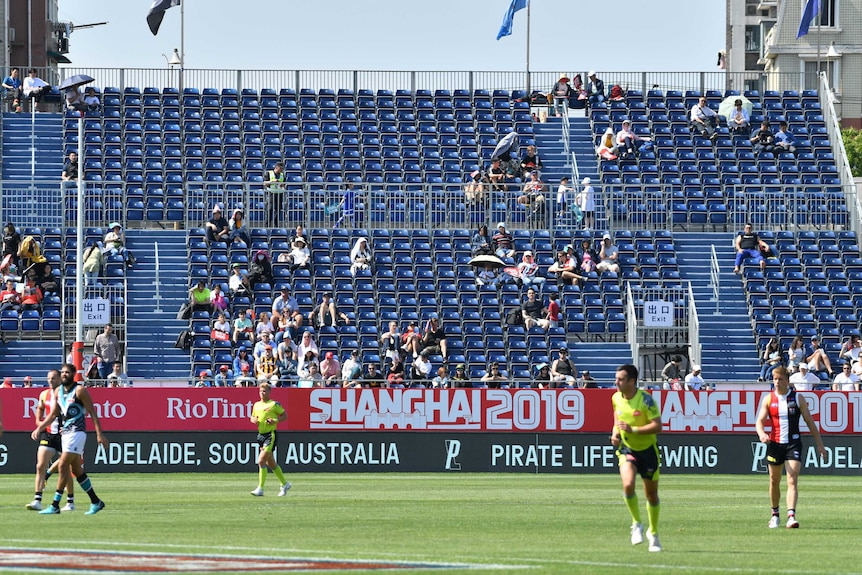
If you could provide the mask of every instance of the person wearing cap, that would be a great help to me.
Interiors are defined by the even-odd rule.
[[[324,386],[329,387],[341,387],[341,383],[340,379],[341,375],[341,366],[339,360],[332,351],[326,351],[323,361],[320,364],[320,372],[324,382]]]
[[[762,398],[756,423],[756,431],[760,442],[766,445],[766,459],[768,466],[770,489],[771,518],[768,524],[768,528],[778,528],[780,524],[779,510],[780,500],[780,484],[783,471],[787,476],[787,492],[786,496],[787,514],[786,528],[799,528],[795,513],[798,497],[797,483],[803,457],[806,452],[802,443],[799,422],[800,416],[804,420],[815,442],[821,461],[825,461],[828,455],[817,426],[810,414],[807,402],[797,395],[796,390],[790,386],[788,369],[780,365],[773,371],[773,390]],[[768,434],[765,429],[768,424],[771,428]],[[813,465],[817,466],[817,461],[812,461]]]
[[[23,387],[26,388],[32,388],[33,386],[32,377],[28,375],[24,377],[23,382]]]
[[[560,219],[561,218],[565,218],[568,210],[568,205],[569,195],[574,192],[574,188],[570,184],[570,180],[568,176],[562,176],[557,189],[556,202],[556,211]]]
[[[230,369],[228,365],[221,365],[216,372],[214,379],[214,387],[233,387],[233,374]]]
[[[324,326],[337,326],[339,318],[345,324],[350,324],[350,317],[338,310],[329,292],[325,292],[322,296],[321,301],[309,315],[309,319],[314,327],[317,328]]]
[[[12,378],[8,376],[4,378],[2,385],[0,385],[0,387],[5,388],[10,388],[14,387]]]
[[[588,71],[588,77],[587,92],[590,105],[592,106],[604,102],[605,98],[605,85],[603,81],[597,77],[596,71]]]
[[[250,296],[252,291],[247,275],[244,274],[240,263],[236,262],[231,265],[231,274],[228,281],[228,285],[230,297],[234,298],[238,296]]]
[[[578,381],[578,387],[587,389],[598,388],[595,378],[593,378],[589,370],[585,369],[581,373],[580,377]]]
[[[528,178],[531,173],[535,172],[537,179],[543,166],[540,158],[537,153],[537,148],[533,145],[527,145],[525,152],[520,161],[521,170],[524,178]]]
[[[229,222],[229,234],[228,238],[230,243],[243,243],[247,246],[251,244],[251,239],[249,229],[245,222],[243,209],[238,207],[234,209]]]
[[[252,321],[248,316],[248,310],[240,309],[233,323],[233,331],[232,338],[235,345],[239,344],[241,339],[250,343],[252,343],[254,336],[254,329]]]
[[[821,379],[809,371],[809,365],[805,362],[803,362],[798,365],[798,371],[790,376],[789,381],[793,388],[799,391],[810,391],[815,389],[815,386],[821,383]]]
[[[574,257],[568,255],[567,251],[561,250],[557,252],[557,258],[555,262],[549,266],[548,271],[550,273],[556,274],[556,281],[559,289],[566,285],[576,285],[583,280],[583,277],[577,273],[577,263]]]
[[[614,245],[610,234],[604,233],[602,239],[602,243],[599,255],[600,261],[596,267],[598,272],[613,272],[619,274],[620,268],[618,261],[619,253],[618,248]]]
[[[251,375],[252,371],[252,365],[247,361],[241,361],[240,366],[239,377],[236,377],[234,381],[234,387],[253,387],[257,385],[257,380]]]
[[[628,118],[622,121],[621,129],[616,136],[617,149],[621,152],[621,157],[625,159],[634,158],[640,151],[645,149],[651,138],[637,135],[632,129],[632,123]]]
[[[432,379],[431,383],[431,387],[437,389],[447,389],[451,387],[451,380],[447,371],[446,367],[442,366],[437,369],[437,375]]]
[[[707,389],[706,383],[702,376],[702,370],[700,365],[696,364],[691,364],[691,372],[685,376],[685,390],[692,391],[698,391],[703,389]]]
[[[821,346],[819,337],[815,335],[811,337],[810,342],[806,347],[806,361],[811,372],[822,380],[825,380],[834,378],[834,373],[830,358],[825,350]]]
[[[294,238],[291,244],[291,250],[286,256],[285,261],[289,264],[289,268],[292,274],[299,269],[310,269],[310,263],[311,259],[310,252],[306,238],[302,235]]]
[[[518,274],[517,278],[522,286],[534,286],[541,290],[541,288],[547,280],[538,274],[538,265],[534,260],[533,252],[527,249],[522,256],[522,261],[518,264],[517,269]]]
[[[547,389],[552,388],[552,378],[550,372],[550,368],[549,364],[545,362],[542,362],[535,366],[535,372],[531,387],[542,389]]]
[[[372,388],[379,388],[383,386],[385,381],[386,381],[383,374],[379,369],[376,363],[372,362],[368,364],[366,371],[363,375],[361,381],[363,387]]]
[[[556,388],[575,388],[578,377],[578,372],[575,363],[570,359],[568,347],[564,345],[560,347],[557,358],[552,363],[550,369],[551,380]]]
[[[481,377],[481,381],[484,387],[492,389],[508,388],[508,377],[504,374],[500,368],[499,363],[495,361],[491,363],[487,372]]]
[[[252,407],[250,422],[257,426],[257,433],[256,440],[259,447],[258,464],[258,485],[250,494],[259,497],[264,495],[264,488],[268,472],[272,471],[280,482],[279,497],[283,497],[292,486],[286,479],[280,466],[275,459],[274,452],[277,442],[277,425],[287,420],[286,411],[280,403],[271,399],[271,384],[263,381],[259,386],[259,399]]]
[[[595,190],[591,183],[590,177],[584,177],[581,182],[582,188],[575,197],[575,202],[581,212],[584,229],[591,230],[595,223]]]
[[[209,242],[226,242],[229,237],[229,228],[227,220],[222,216],[222,209],[217,203],[212,210],[212,218],[205,223],[205,227],[207,238]]]
[[[277,162],[272,169],[267,171],[265,177],[266,187],[265,185],[266,193],[265,201],[266,207],[266,227],[278,227],[279,223],[283,220],[284,196],[285,183],[284,164],[281,162]]]
[[[716,136],[715,130],[719,122],[719,117],[717,113],[708,106],[706,97],[701,96],[696,104],[693,105],[690,111],[690,126],[693,133],[698,133],[714,141]]]
[[[263,354],[257,358],[255,363],[256,371],[255,375],[259,383],[270,383],[274,386],[278,386],[279,378],[280,377],[277,362],[273,352],[273,346],[268,343],[263,346]]]
[[[455,368],[455,373],[451,379],[451,384],[453,388],[465,388],[472,387],[468,377],[466,373],[466,368],[465,364],[457,364]]]
[[[548,101],[552,103],[552,110],[555,117],[560,117],[567,113],[568,98],[572,93],[573,89],[569,83],[571,81],[566,74],[561,74],[559,78],[555,83],[548,95]]]
[[[545,185],[539,178],[539,173],[537,169],[533,171],[524,173],[528,179],[524,185],[522,193],[517,199],[518,204],[523,205],[527,211],[529,215],[538,216],[544,212],[545,193]]]
[[[120,222],[113,222],[109,224],[110,229],[106,234],[103,243],[103,253],[107,256],[122,255],[125,265],[130,268],[135,262],[135,258],[127,248],[125,244],[124,234]]]
[[[842,366],[842,372],[836,375],[831,386],[833,391],[860,391],[860,379],[857,373],[854,373],[852,369],[854,366],[849,362],[845,362]],[[857,361],[856,365],[862,366]]]
[[[514,240],[511,234],[506,231],[505,223],[499,222],[492,238],[492,248],[497,256],[502,259],[505,258],[514,258],[515,254],[514,244]]]
[[[363,237],[358,237],[350,253],[350,258],[351,266],[350,271],[351,275],[355,277],[358,272],[370,269],[372,260],[372,253],[368,244],[367,238]]]
[[[354,387],[362,387],[361,376],[362,367],[358,357],[359,356],[358,352],[355,348],[343,363],[341,369],[341,374],[342,386],[347,388]]]
[[[237,374],[241,373],[241,367],[242,363],[247,363],[250,368],[250,372],[253,372],[254,357],[251,353],[249,348],[246,343],[242,343],[236,348],[236,352],[233,360],[232,369],[233,373]]]
[[[410,373],[411,386],[420,387],[424,387],[430,377],[432,370],[432,365],[429,360],[429,351],[426,349],[421,352],[412,362]]]
[[[546,332],[550,325],[549,320],[545,318],[547,311],[543,306],[542,302],[537,299],[535,289],[531,286],[527,291],[527,299],[521,304],[521,311],[526,329],[529,329],[534,326],[538,326]]]
[[[210,377],[211,375],[210,370],[205,369],[199,372],[199,377],[195,384],[195,387],[198,388],[212,387],[213,383]]]
[[[683,381],[682,358],[680,355],[674,355],[661,371],[662,387],[665,390],[673,390],[671,389],[681,390]]]

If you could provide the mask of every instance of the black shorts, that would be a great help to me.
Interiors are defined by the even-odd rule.
[[[771,465],[781,465],[786,461],[790,460],[795,461],[801,461],[802,449],[801,441],[797,440],[784,444],[770,441],[767,445],[766,456],[767,463]]]
[[[276,432],[272,430],[272,432],[264,434],[257,434],[257,442],[259,446],[261,451],[273,451],[277,443],[277,439]]]
[[[54,434],[44,431],[39,435],[39,446],[49,448],[59,453],[62,452],[61,434]]]
[[[620,465],[626,462],[633,463],[638,473],[643,479],[654,480],[658,480],[660,465],[660,459],[657,444],[645,450],[637,451],[621,445],[617,450],[618,459]]]

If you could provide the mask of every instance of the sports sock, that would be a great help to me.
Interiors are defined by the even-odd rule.
[[[779,508],[777,507],[773,507],[772,510],[772,515],[775,516],[779,516]]]
[[[88,495],[90,499],[93,504],[99,503],[100,500],[96,494],[86,473],[84,473],[79,477],[76,478],[81,487]]]
[[[42,502],[42,493],[40,490],[39,492],[35,492],[34,499],[36,501]]]
[[[267,467],[265,466],[259,466],[259,487],[262,489],[264,486],[266,481],[267,475]]]
[[[46,481],[52,474],[50,468],[46,471],[45,477]]]
[[[627,507],[634,522],[640,523],[640,515],[637,494],[627,497],[624,494],[624,499]]]
[[[795,509],[788,509],[787,514],[788,517],[795,517]]]
[[[55,492],[54,497],[52,502],[52,506],[59,509],[59,506],[63,493],[64,492],[59,490]]]
[[[74,494],[68,494],[67,492],[67,503],[70,504],[74,505]]]
[[[649,518],[649,531],[654,534],[657,534],[658,528],[660,506],[660,502],[652,506],[648,501],[647,506],[647,510]]]
[[[282,485],[286,484],[286,480],[282,471],[281,467],[277,464],[273,470],[273,471],[276,476]]]

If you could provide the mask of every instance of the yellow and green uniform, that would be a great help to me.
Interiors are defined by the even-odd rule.
[[[651,395],[645,391],[638,389],[632,399],[627,399],[618,391],[612,396],[612,403],[616,419],[627,423],[633,427],[642,427],[648,424],[653,420],[660,417],[659,407]],[[621,444],[635,451],[643,451],[657,444],[656,434],[648,434],[628,432],[620,430]]]
[[[267,401],[258,401],[254,404],[252,414],[258,421],[258,433],[262,435],[266,435],[274,432],[277,428],[278,419],[282,413],[286,413],[283,407],[279,402],[273,400]],[[272,419],[274,423],[267,423],[266,419]]]

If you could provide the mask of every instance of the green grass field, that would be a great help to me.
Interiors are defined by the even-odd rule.
[[[455,563],[473,566],[441,571],[445,573],[485,573],[504,565],[516,572],[560,574],[658,573],[811,574],[862,573],[859,545],[862,521],[856,502],[856,479],[803,476],[800,481],[799,530],[766,529],[769,514],[766,476],[663,475],[662,482],[661,553],[649,553],[645,544],[633,548],[629,542],[629,521],[616,475],[412,474],[305,474],[290,476],[294,488],[283,498],[276,497],[278,482],[270,475],[265,498],[254,498],[248,493],[256,484],[255,470],[245,474],[93,475],[94,487],[107,503],[105,512],[86,518],[87,495],[78,493],[78,512],[44,517],[23,508],[32,497],[32,476],[3,476],[0,492],[2,548],[60,548],[76,550],[123,551]]]

